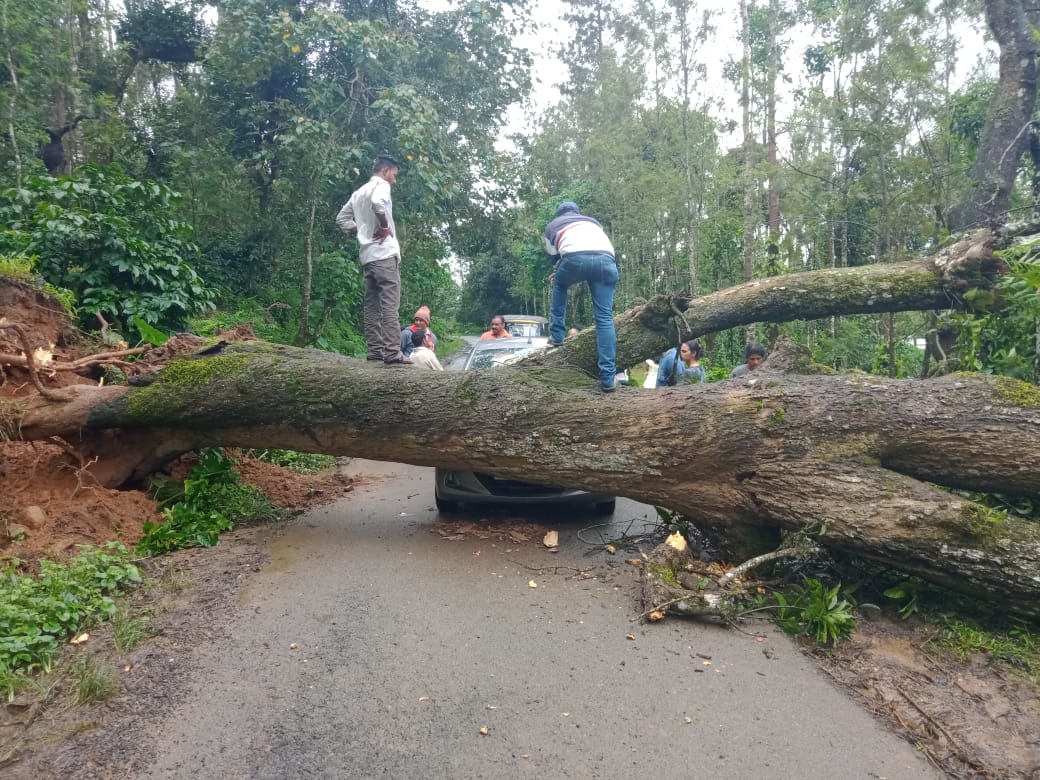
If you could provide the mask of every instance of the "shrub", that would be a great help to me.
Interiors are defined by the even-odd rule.
[[[66,565],[46,560],[41,561],[39,577],[33,577],[17,573],[18,560],[11,561],[0,579],[0,681],[9,680],[12,672],[19,669],[30,671],[49,669],[54,653],[70,635],[98,619],[109,617],[117,610],[110,594],[121,588],[141,581],[139,570],[129,562],[127,549],[117,542],[111,542],[100,549],[83,548],[82,552]],[[14,695],[11,685],[5,682],[7,695]]]
[[[809,636],[820,644],[834,643],[850,637],[856,626],[850,602],[840,597],[841,583],[829,587],[812,578],[806,578],[801,585],[794,586],[786,596],[778,592],[773,595],[778,605],[777,622],[784,631],[791,634]]]
[[[83,316],[100,312],[127,325],[135,315],[152,324],[179,325],[187,315],[206,309],[214,298],[188,261],[197,254],[197,248],[189,240],[190,226],[170,217],[179,195],[159,183],[136,181],[126,176],[118,166],[87,165],[74,176],[27,178],[23,187],[0,192],[0,219],[9,229],[0,233],[0,253],[22,254],[34,257],[36,270],[48,283],[74,291]]]
[[[191,471],[182,489],[171,492],[169,482],[158,486],[158,494],[169,493],[165,501],[174,502],[163,510],[163,523],[144,523],[144,534],[136,547],[139,553],[150,556],[188,547],[216,545],[220,534],[233,528],[236,522],[274,520],[281,516],[282,510],[272,505],[254,486],[242,484],[233,468],[235,461],[218,448],[208,448],[200,452],[200,461]]]

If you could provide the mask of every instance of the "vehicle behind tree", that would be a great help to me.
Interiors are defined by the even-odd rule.
[[[441,514],[457,511],[462,504],[522,506],[540,506],[564,504],[591,508],[596,514],[607,515],[614,513],[616,499],[611,496],[579,490],[538,484],[469,471],[456,471],[437,467],[435,471],[435,503]],[[524,337],[478,341],[473,347],[462,370],[480,370],[508,364],[518,360],[531,351],[546,347],[547,337]],[[528,327],[539,323],[523,323],[523,327]]]

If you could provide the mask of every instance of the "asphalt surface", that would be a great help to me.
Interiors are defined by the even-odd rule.
[[[560,550],[553,554],[541,545],[434,533],[433,469],[355,461],[346,468],[367,477],[348,499],[296,518],[274,542],[269,563],[244,581],[230,637],[200,651],[192,689],[157,729],[151,778],[803,778],[939,778],[910,744],[890,733],[818,671],[782,633],[763,620],[741,626],[747,633],[717,623],[670,619],[652,626],[639,623],[637,568],[583,540],[597,519],[577,512],[537,518],[544,530],[559,530]],[[604,533],[638,532],[652,512],[643,505],[620,499],[613,526]],[[489,515],[478,511],[461,517],[477,521]]]

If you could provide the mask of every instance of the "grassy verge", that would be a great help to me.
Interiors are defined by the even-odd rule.
[[[10,698],[32,683],[35,672],[48,672],[59,649],[72,635],[118,612],[113,594],[141,583],[140,571],[129,560],[129,552],[119,542],[111,542],[100,549],[85,549],[66,565],[42,559],[38,576],[19,573],[20,560],[9,561],[0,581],[0,695]]]

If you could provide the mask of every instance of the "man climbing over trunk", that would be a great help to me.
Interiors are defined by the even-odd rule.
[[[558,205],[555,217],[545,229],[546,250],[554,258],[554,270],[550,277],[552,287],[550,345],[557,346],[564,342],[568,287],[585,280],[589,287],[594,313],[600,388],[604,392],[613,392],[615,388],[616,364],[616,333],[612,314],[614,294],[618,279],[618,272],[612,243],[597,220],[582,215],[577,204],[567,200]]]

